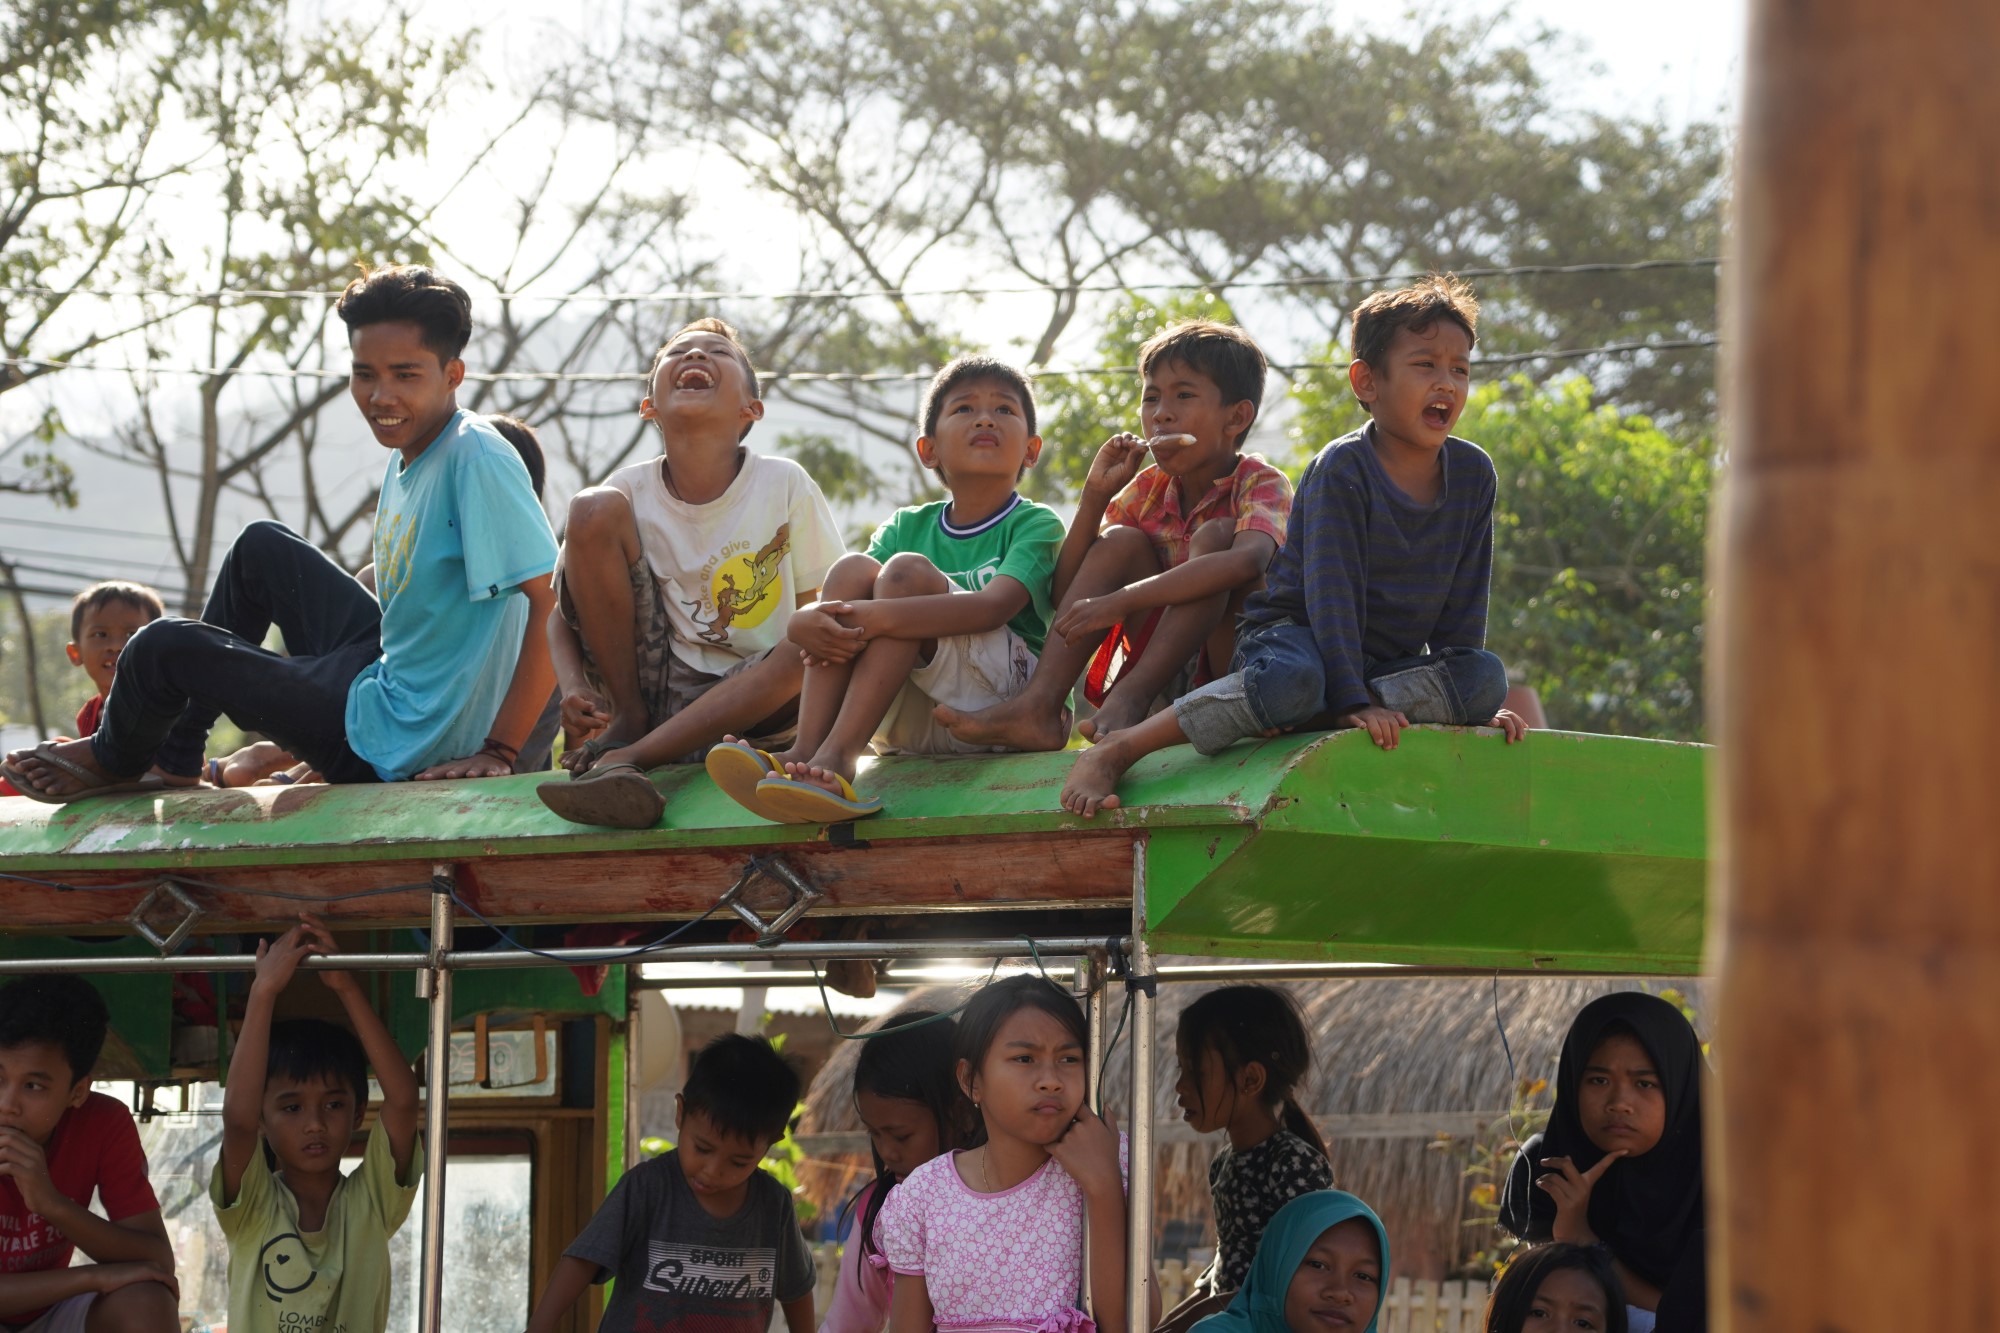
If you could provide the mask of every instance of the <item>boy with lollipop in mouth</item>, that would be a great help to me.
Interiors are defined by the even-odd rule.
[[[1293,489],[1283,472],[1241,446],[1258,413],[1267,373],[1266,358],[1251,337],[1231,324],[1189,320],[1165,329],[1140,349],[1142,437],[1122,432],[1107,440],[1092,463],[1058,560],[1052,588],[1059,608],[1034,674],[1022,694],[976,713],[938,706],[935,718],[962,742],[1021,750],[1058,750],[1069,742],[1068,695],[1088,666],[1085,694],[1098,710],[1080,729],[1092,741],[1135,724],[1197,684],[1226,671],[1233,655],[1235,620],[1283,542]]]

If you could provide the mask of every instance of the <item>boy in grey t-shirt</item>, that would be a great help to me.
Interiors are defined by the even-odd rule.
[[[789,1333],[808,1333],[814,1327],[814,1265],[798,1225],[789,1192],[758,1165],[784,1129],[799,1098],[800,1080],[765,1040],[732,1034],[717,1038],[697,1053],[676,1106],[677,1148],[626,1173],[557,1265],[528,1325],[528,1333],[549,1333],[590,1283],[618,1279],[599,1333],[766,1333],[774,1301],[783,1308]]]

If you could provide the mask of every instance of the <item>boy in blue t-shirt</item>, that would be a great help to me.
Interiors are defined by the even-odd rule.
[[[933,714],[940,705],[966,713],[1007,701],[1027,686],[1049,628],[1052,572],[1066,528],[1053,509],[1022,498],[1015,486],[1040,453],[1032,391],[1021,372],[989,358],[967,357],[943,367],[926,393],[919,461],[937,471],[951,499],[899,510],[877,531],[866,554],[848,554],[832,565],[819,600],[792,615],[786,634],[808,664],[799,705],[797,743],[769,757],[734,739],[711,751],[709,768],[721,787],[757,814],[782,822],[837,822],[877,813],[880,799],[857,797],[852,786],[859,758],[869,747],[918,754],[968,754],[997,749],[958,741]],[[769,768],[753,787],[742,778]]]
[[[544,627],[553,602],[554,539],[520,457],[490,424],[455,404],[471,329],[470,298],[461,286],[419,265],[375,270],[349,284],[335,308],[350,332],[353,398],[389,458],[375,518],[375,596],[307,541],[274,521],[250,524],[222,560],[200,621],[165,616],[140,629],[123,651],[94,736],[14,752],[1,767],[24,795],[53,804],[111,791],[199,784],[208,732],[220,714],[277,742],[333,782],[496,776],[511,770],[555,684]],[[287,656],[260,646],[274,624],[283,635]]]

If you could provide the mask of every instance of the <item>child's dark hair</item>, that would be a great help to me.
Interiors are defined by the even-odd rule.
[[[79,977],[62,975],[27,975],[0,987],[0,1050],[37,1042],[58,1046],[70,1068],[72,1084],[88,1077],[97,1063],[109,1026],[108,1008],[96,988]]]
[[[163,600],[156,591],[142,584],[124,581],[106,581],[91,585],[75,595],[72,605],[70,627],[70,638],[73,643],[80,639],[83,621],[87,614],[110,604],[119,603],[149,614],[151,619],[158,619],[166,613]]]
[[[721,1133],[750,1141],[774,1142],[783,1136],[799,1101],[801,1086],[798,1074],[764,1038],[731,1033],[714,1038],[694,1056],[681,1094],[684,1113],[700,1112]]]
[[[542,495],[546,474],[545,456],[535,427],[511,415],[495,413],[486,415],[485,419],[515,450],[528,471],[534,493],[539,500]]]
[[[704,317],[692,321],[678,329],[665,340],[656,351],[646,376],[648,394],[652,392],[653,381],[670,346],[683,335],[692,332],[703,332],[715,334],[726,340],[734,350],[748,376],[751,398],[761,398],[760,380],[751,357],[736,328],[718,317]],[[739,442],[748,435],[756,423],[752,420],[746,423],[739,435]]]
[[[445,363],[460,357],[471,335],[471,304],[469,295],[461,285],[422,265],[396,265],[369,271],[347,284],[334,309],[350,332],[373,324],[409,321],[420,328],[422,345]]]
[[[937,372],[926,391],[922,407],[923,433],[927,438],[935,435],[945,399],[951,391],[967,383],[986,380],[1004,384],[1019,396],[1029,436],[1036,434],[1036,408],[1031,382],[1022,371],[994,358],[983,356],[965,356],[953,360]]]
[[[1629,1333],[1625,1293],[1608,1251],[1600,1246],[1557,1242],[1534,1247],[1521,1252],[1510,1262],[1488,1302],[1483,1328],[1486,1333],[1520,1333],[1543,1283],[1551,1274],[1568,1268],[1580,1271],[1597,1283],[1605,1295],[1605,1333]]]
[[[954,1072],[961,1063],[974,1074],[980,1069],[1001,1027],[1014,1013],[1031,1008],[1045,1012],[1062,1024],[1083,1048],[1088,1049],[1088,1024],[1077,1000],[1051,980],[1038,975],[1019,975],[989,984],[978,991],[960,1012],[952,1051]],[[971,1146],[985,1142],[983,1122],[975,1116]]]
[[[1291,994],[1263,985],[1224,986],[1201,996],[1183,1012],[1176,1034],[1177,1052],[1184,1068],[1195,1069],[1204,1057],[1218,1060],[1226,1077],[1233,1080],[1245,1063],[1259,1063],[1265,1071],[1265,1098],[1279,1107],[1283,1126],[1325,1157],[1328,1149],[1311,1119],[1296,1098],[1312,1066],[1312,1048],[1300,1010]]]
[[[1470,343],[1476,346],[1479,307],[1471,288],[1454,276],[1433,273],[1406,288],[1373,292],[1358,305],[1353,316],[1352,347],[1353,357],[1380,371],[1395,334],[1403,328],[1423,332],[1435,327],[1440,319],[1455,323],[1465,332]]]
[[[1237,325],[1207,320],[1188,320],[1163,329],[1140,348],[1139,369],[1142,379],[1153,374],[1160,365],[1179,363],[1215,381],[1225,408],[1243,400],[1253,405],[1252,425],[1256,419],[1255,410],[1260,408],[1268,370],[1267,358],[1252,338]],[[1239,451],[1249,430],[1248,426],[1230,443]]]
[[[266,1069],[266,1083],[279,1079],[299,1083],[327,1080],[345,1084],[353,1093],[357,1111],[367,1102],[368,1061],[359,1037],[343,1026],[317,1019],[292,1019],[271,1024]]]
[[[864,1042],[855,1067],[853,1092],[921,1104],[934,1116],[940,1150],[948,1152],[970,1140],[970,1108],[956,1080],[953,1050],[956,1028],[952,1018],[937,1019],[933,1011],[916,1009],[895,1014],[886,1021],[881,1034]],[[877,1183],[861,1219],[860,1237],[864,1256],[877,1252],[873,1240],[873,1226],[894,1183],[883,1161],[872,1149]]]

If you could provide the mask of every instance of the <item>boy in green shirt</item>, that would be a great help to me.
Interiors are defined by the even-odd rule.
[[[233,1333],[382,1333],[387,1321],[391,1274],[388,1242],[408,1216],[423,1170],[417,1140],[420,1107],[417,1079],[349,971],[321,971],[316,975],[340,1000],[353,1031],[315,1019],[273,1023],[274,1005],[306,956],[335,953],[333,938],[316,919],[306,916],[275,943],[259,942],[257,967],[231,1061],[224,1102],[222,1149],[209,1193],[229,1247],[229,1326]],[[340,1165],[366,1106],[370,1065],[382,1087],[384,1101],[354,1178],[345,1177]]]
[[[772,756],[732,739],[710,752],[708,770],[733,798],[764,817],[783,822],[839,822],[879,812],[880,799],[858,797],[852,786],[859,758],[869,748],[920,754],[976,754],[1002,748],[960,742],[933,714],[940,705],[963,712],[1003,703],[1027,687],[1052,615],[1050,583],[1065,528],[1054,510],[1020,496],[1016,484],[1041,451],[1032,392],[1022,372],[987,357],[954,360],[935,376],[926,396],[919,460],[940,475],[951,499],[900,510],[878,529],[867,553],[841,557],[826,577],[821,600],[794,613],[786,634],[807,663],[795,746]]]

